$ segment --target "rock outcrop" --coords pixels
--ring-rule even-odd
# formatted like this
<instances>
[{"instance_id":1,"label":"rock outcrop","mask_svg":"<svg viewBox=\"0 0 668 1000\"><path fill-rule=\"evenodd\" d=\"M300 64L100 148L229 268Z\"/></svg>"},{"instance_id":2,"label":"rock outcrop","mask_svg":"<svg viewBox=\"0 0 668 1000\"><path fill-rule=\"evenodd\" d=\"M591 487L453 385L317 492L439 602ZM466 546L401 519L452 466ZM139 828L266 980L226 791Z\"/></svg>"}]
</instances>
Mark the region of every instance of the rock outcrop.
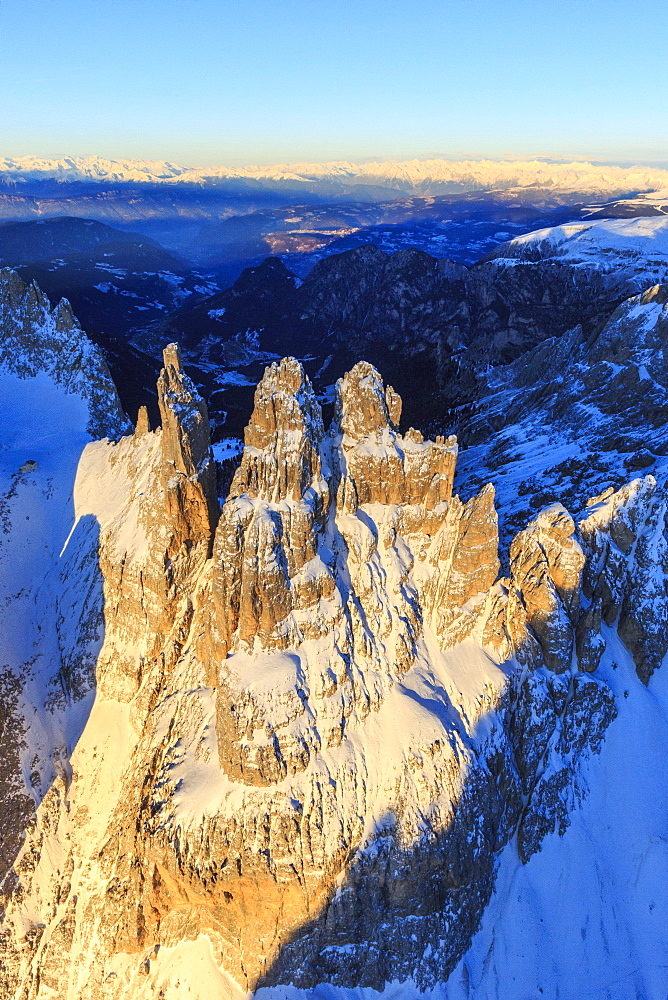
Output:
<instances>
[{"instance_id":1,"label":"rock outcrop","mask_svg":"<svg viewBox=\"0 0 668 1000\"><path fill-rule=\"evenodd\" d=\"M513 838L524 861L536 853L549 833L563 832L587 791L585 761L600 749L617 707L601 671L609 628L627 644L645 681L666 647L664 497L650 478L596 501L578 525L560 503L547 506L512 543L509 576L499 579L498 525L491 485L464 503L453 492L457 442L397 430L402 402L371 365L361 361L337 383L333 422L327 429L311 383L294 358L270 365L257 389L243 457L218 520L205 408L169 346L159 384L162 428L94 444L84 452L75 493L78 516L93 515L100 525L100 562L104 576L105 637L97 665L98 699L76 750L44 799L6 888L3 932L5 996L55 1000L78 993L94 1000L129 1000L170 983L166 956L205 940L209 964L229 990L267 984L372 986L411 978L420 989L447 978L472 939L493 889L498 852Z\"/></svg>"},{"instance_id":2,"label":"rock outcrop","mask_svg":"<svg viewBox=\"0 0 668 1000\"><path fill-rule=\"evenodd\" d=\"M617 492L609 491L589 503L586 518L580 523L580 531L588 554L587 569L583 582L584 593L591 603L582 632L586 660L590 655L591 640L586 640L601 619L609 626L616 626L620 637L631 653L640 679L646 684L668 651L668 606L666 600L666 580L668 576L668 549L665 536L667 500L665 491L659 488L654 477L648 476L641 480L635 480Z\"/></svg>"},{"instance_id":3,"label":"rock outcrop","mask_svg":"<svg viewBox=\"0 0 668 1000\"><path fill-rule=\"evenodd\" d=\"M544 509L534 521L514 539L510 551L511 572L522 597L527 616L527 622L538 639L546 666L557 672L565 672L571 665L574 637L574 624L579 608L581 576L585 561L581 547L575 536L575 523L563 506L556 503Z\"/></svg>"},{"instance_id":4,"label":"rock outcrop","mask_svg":"<svg viewBox=\"0 0 668 1000\"><path fill-rule=\"evenodd\" d=\"M166 640L174 632L180 635L192 618L191 597L195 581L211 554L218 511L215 484L215 467L210 445L206 407L187 375L182 371L177 345L169 345L164 352L165 365L157 383L162 426L152 433L142 418L135 433L116 442L102 441L89 446L82 457L75 492L77 518L95 517L100 527L100 564L104 580L104 643L97 666L98 688L106 695L124 700L133 697L142 679L145 663L164 653Z\"/></svg>"}]
</instances>

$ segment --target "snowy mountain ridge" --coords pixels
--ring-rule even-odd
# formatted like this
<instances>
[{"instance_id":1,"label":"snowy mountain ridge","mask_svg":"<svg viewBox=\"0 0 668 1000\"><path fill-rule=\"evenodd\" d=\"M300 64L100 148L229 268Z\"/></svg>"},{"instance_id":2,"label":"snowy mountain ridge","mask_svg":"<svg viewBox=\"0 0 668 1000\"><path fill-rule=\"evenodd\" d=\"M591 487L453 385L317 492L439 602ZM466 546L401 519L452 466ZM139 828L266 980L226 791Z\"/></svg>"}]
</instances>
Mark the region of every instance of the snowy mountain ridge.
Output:
<instances>
[{"instance_id":1,"label":"snowy mountain ridge","mask_svg":"<svg viewBox=\"0 0 668 1000\"><path fill-rule=\"evenodd\" d=\"M0 268L0 327L2 334L0 345L0 369L3 374L12 374L22 379L45 376L62 387L66 393L80 397L85 403L88 413L88 431L93 436L121 436L131 425L121 409L116 390L102 353L86 336L72 312L69 302L63 298L53 309L48 299L36 284L26 285L14 271Z\"/></svg>"},{"instance_id":2,"label":"snowy mountain ridge","mask_svg":"<svg viewBox=\"0 0 668 1000\"><path fill-rule=\"evenodd\" d=\"M643 217L628 219L606 219L576 222L540 230L516 237L508 243L494 252L494 257L526 256L530 253L542 256L552 254L593 267L601 266L611 270L619 264L629 268L635 266L645 271L649 260L655 265L668 260L668 217Z\"/></svg>"}]
</instances>

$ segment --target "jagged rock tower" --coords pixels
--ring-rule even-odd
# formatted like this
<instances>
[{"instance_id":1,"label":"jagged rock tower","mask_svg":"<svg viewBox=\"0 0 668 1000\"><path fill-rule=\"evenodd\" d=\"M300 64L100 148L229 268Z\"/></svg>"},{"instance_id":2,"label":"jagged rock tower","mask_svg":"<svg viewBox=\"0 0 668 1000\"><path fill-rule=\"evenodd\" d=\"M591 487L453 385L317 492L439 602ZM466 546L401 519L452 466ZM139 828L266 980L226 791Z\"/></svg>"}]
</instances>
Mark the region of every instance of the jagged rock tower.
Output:
<instances>
[{"instance_id":1,"label":"jagged rock tower","mask_svg":"<svg viewBox=\"0 0 668 1000\"><path fill-rule=\"evenodd\" d=\"M497 853L513 837L526 860L549 832L566 830L574 805L587 791L579 775L583 759L597 751L616 710L611 691L597 672L608 629L618 630L646 682L667 649L665 498L650 477L594 501L579 526L559 503L548 507L512 542L509 577L499 579L498 526L491 485L465 503L453 494L456 439L425 441L416 429L399 434L401 400L364 361L338 382L333 423L325 429L319 404L300 364L292 358L270 366L258 387L243 456L219 517L205 405L182 370L177 347L169 345L158 384L162 427L152 432L143 417L133 436L88 445L80 462L75 492L76 518L95 518L104 591L104 641L96 664L97 700L68 766L49 788L7 882L3 926L4 996L32 1000L123 1000L159 995L179 954L215 969L222 996L266 984L370 986L411 978L421 987L446 979L470 942L492 891Z\"/></svg>"}]
</instances>

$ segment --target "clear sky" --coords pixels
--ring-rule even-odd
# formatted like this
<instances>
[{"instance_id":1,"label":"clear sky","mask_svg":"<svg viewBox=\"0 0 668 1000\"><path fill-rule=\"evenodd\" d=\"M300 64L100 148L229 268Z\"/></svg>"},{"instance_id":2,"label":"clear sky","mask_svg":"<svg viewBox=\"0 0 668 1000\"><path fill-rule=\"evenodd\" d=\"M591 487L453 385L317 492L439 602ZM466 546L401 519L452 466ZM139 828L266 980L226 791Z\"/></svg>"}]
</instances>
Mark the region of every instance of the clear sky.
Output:
<instances>
[{"instance_id":1,"label":"clear sky","mask_svg":"<svg viewBox=\"0 0 668 1000\"><path fill-rule=\"evenodd\" d=\"M88 155L166 159L190 165L292 162L301 160L528 155L578 156L611 161L668 162L668 0L0 0L0 155Z\"/></svg>"}]
</instances>

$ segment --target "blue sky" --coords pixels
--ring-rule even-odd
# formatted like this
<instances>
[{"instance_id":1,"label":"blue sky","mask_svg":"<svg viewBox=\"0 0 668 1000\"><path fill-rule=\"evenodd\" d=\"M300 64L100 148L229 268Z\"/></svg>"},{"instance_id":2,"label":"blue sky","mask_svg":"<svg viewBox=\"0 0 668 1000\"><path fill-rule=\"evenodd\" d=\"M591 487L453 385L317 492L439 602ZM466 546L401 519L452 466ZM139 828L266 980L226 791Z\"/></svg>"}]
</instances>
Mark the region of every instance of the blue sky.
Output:
<instances>
[{"instance_id":1,"label":"blue sky","mask_svg":"<svg viewBox=\"0 0 668 1000\"><path fill-rule=\"evenodd\" d=\"M192 165L291 162L303 160L524 155L578 156L609 161L668 162L668 3L664 0L299 0L0 0L0 155L87 155L165 159Z\"/></svg>"}]
</instances>

